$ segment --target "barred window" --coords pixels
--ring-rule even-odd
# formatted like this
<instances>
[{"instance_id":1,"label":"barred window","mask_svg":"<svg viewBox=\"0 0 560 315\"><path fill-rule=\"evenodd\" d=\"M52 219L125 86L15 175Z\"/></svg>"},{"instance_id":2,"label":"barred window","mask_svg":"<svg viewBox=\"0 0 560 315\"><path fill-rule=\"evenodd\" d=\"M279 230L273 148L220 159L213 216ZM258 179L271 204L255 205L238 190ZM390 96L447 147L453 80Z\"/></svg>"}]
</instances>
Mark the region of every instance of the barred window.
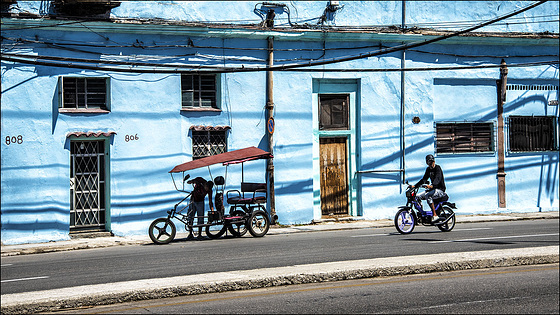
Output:
<instances>
[{"instance_id":1,"label":"barred window","mask_svg":"<svg viewBox=\"0 0 560 315\"><path fill-rule=\"evenodd\" d=\"M108 110L107 97L107 78L64 77L63 77L62 76L60 89L61 93L61 108L66 109L102 110Z\"/></svg>"},{"instance_id":2,"label":"barred window","mask_svg":"<svg viewBox=\"0 0 560 315\"><path fill-rule=\"evenodd\" d=\"M476 153L493 152L494 148L493 123L436 123L436 152L439 153L449 154L466 153Z\"/></svg>"},{"instance_id":3,"label":"barred window","mask_svg":"<svg viewBox=\"0 0 560 315\"><path fill-rule=\"evenodd\" d=\"M181 74L182 107L185 109L206 109L217 108L217 88L216 75L199 75Z\"/></svg>"},{"instance_id":4,"label":"barred window","mask_svg":"<svg viewBox=\"0 0 560 315\"><path fill-rule=\"evenodd\" d=\"M218 154L227 152L227 130L204 130L202 131L192 130L192 139L193 149L192 156L193 160Z\"/></svg>"},{"instance_id":5,"label":"barred window","mask_svg":"<svg viewBox=\"0 0 560 315\"><path fill-rule=\"evenodd\" d=\"M547 151L553 151L557 149L556 128L556 116L511 116L508 118L509 124L509 148L510 152L524 152Z\"/></svg>"}]
</instances>

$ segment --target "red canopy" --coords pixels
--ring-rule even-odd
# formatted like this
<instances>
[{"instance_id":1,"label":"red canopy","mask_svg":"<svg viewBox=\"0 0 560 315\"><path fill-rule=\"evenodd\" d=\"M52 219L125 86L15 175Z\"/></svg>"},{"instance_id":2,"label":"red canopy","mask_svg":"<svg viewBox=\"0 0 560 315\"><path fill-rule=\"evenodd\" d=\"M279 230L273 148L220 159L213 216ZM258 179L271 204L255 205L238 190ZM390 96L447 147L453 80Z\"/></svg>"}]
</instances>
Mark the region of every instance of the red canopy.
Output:
<instances>
[{"instance_id":1,"label":"red canopy","mask_svg":"<svg viewBox=\"0 0 560 315\"><path fill-rule=\"evenodd\" d=\"M178 165L173 168L169 173L174 173L187 171L216 164L221 163L225 165L230 164L240 163L251 160L260 159L272 158L272 154L270 153L255 147L250 147L246 148L223 153L195 160Z\"/></svg>"}]
</instances>

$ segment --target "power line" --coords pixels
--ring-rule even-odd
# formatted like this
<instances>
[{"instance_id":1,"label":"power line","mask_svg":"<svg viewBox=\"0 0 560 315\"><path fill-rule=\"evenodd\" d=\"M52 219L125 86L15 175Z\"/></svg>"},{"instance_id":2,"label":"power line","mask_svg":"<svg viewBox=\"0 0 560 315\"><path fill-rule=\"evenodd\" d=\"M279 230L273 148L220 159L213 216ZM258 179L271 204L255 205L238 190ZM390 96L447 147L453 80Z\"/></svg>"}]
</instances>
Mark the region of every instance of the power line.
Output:
<instances>
[{"instance_id":1,"label":"power line","mask_svg":"<svg viewBox=\"0 0 560 315\"><path fill-rule=\"evenodd\" d=\"M193 67L177 65L169 65L147 66L143 64L134 65L129 63L127 67L104 66L82 63L78 64L66 61L62 61L46 60L47 61L25 59L25 58L10 56L2 53L1 58L2 60L26 64L49 66L56 67L85 69L92 70L116 72L141 73L193 73L200 74L221 73L252 72L267 71L267 69L245 69L225 68L206 66L206 68L212 70L200 70L202 66ZM494 64L492 65L460 66L444 67L402 68L389 69L385 68L371 69L358 68L344 69L307 69L297 68L283 69L279 71L307 72L386 72L409 71L413 72L420 71L432 71L461 70L491 68L498 68L501 64ZM524 63L508 64L508 67L522 67L559 64L559 60L552 60L548 61L532 62ZM104 61L96 61L99 64Z\"/></svg>"},{"instance_id":2,"label":"power line","mask_svg":"<svg viewBox=\"0 0 560 315\"><path fill-rule=\"evenodd\" d=\"M335 63L367 58L404 50L422 46L440 41L467 33L516 15L543 4L547 1L539 1L519 10L506 14L502 16L474 26L460 31L453 32L450 34L439 36L432 39L405 44L391 48L378 50L373 52L352 56L327 59L328 60L318 61L288 65L284 65L268 67L266 69L270 71L274 71L290 69L311 66L325 65Z\"/></svg>"},{"instance_id":3,"label":"power line","mask_svg":"<svg viewBox=\"0 0 560 315\"><path fill-rule=\"evenodd\" d=\"M439 67L426 67L404 68L395 68L391 69L383 68L374 69L364 68L353 68L349 69L341 68L319 69L288 69L283 71L306 72L399 72L403 71L408 72L434 71L457 70L482 69L493 68L499 68L502 64L494 64L490 65L461 66ZM525 67L545 65L549 65L560 64L559 60L552 60L550 61L546 61L532 62L509 64L506 66L511 67Z\"/></svg>"},{"instance_id":4,"label":"power line","mask_svg":"<svg viewBox=\"0 0 560 315\"><path fill-rule=\"evenodd\" d=\"M559 55L557 54L519 55L469 55L452 53L436 52L414 49L410 49L407 51L435 55L439 55L468 58L526 58L549 57L554 57ZM121 58L124 56L86 50L65 47L66 43L58 43L42 41L29 40L18 38L1 37L2 39L9 40L16 42L26 42L42 44L60 49L81 52L90 54L101 55L108 57L116 57ZM390 48L391 46L376 44L378 45L373 45L346 47L314 48L310 48L278 49L274 49L275 52L282 51L301 51L318 52L327 51L350 50L374 48ZM199 49L230 49L267 50L267 48L238 48L211 46L204 46L197 45L188 47L195 47ZM173 55L165 54L164 58L176 57L195 56L195 52L190 54ZM172 48L172 45L159 45L157 46L152 46L149 48L164 48L168 47ZM109 48L114 46L89 45L93 47L105 47ZM121 47L134 47L131 45L124 45ZM68 44L75 46L81 46L81 44ZM152 58L161 57L156 55L151 55ZM279 59L275 59L275 63L279 61ZM297 57L292 60L298 59Z\"/></svg>"},{"instance_id":5,"label":"power line","mask_svg":"<svg viewBox=\"0 0 560 315\"><path fill-rule=\"evenodd\" d=\"M168 68L170 67L192 69L225 69L229 67L224 66L217 66L194 64L168 64L144 62L139 62L119 60L109 60L78 58L66 57L48 56L32 55L13 53L3 53L2 56L33 60L61 61L68 62L75 62L88 64L89 63L98 64L121 65L125 65L145 67L159 67ZM503 58L509 58L512 56L488 56L486 57ZM440 53L444 55L456 56L458 55L453 54ZM548 57L552 56L556 57L559 55L542 55L541 57L548 56ZM209 57L202 55L196 55L200 57ZM252 60L258 62L264 60ZM115 57L124 57L115 55ZM167 58L169 56L163 56Z\"/></svg>"},{"instance_id":6,"label":"power line","mask_svg":"<svg viewBox=\"0 0 560 315\"><path fill-rule=\"evenodd\" d=\"M126 45L122 44L116 45L111 45L84 43L77 43L57 42L41 40L34 40L1 36L2 39L11 41L49 45L64 49L64 46L78 46L102 48L139 48L139 45L131 44ZM142 45L141 49L160 48L197 48L197 49L230 50L267 51L269 48L251 47L238 47L216 46L207 46L191 44L182 45L180 44L166 44L164 45ZM275 48L274 52L290 52L301 51L318 52L327 51L350 50L368 49L375 48L389 48L392 46L377 44L375 45L356 46L346 47L304 48ZM471 58L476 57L495 57L497 58L514 57L520 58L525 57L545 57L556 56L551 54L539 55L513 55L501 56L479 55L470 55L448 54L457 57L467 57ZM409 51L432 54L440 54L444 55L446 53L432 52L410 49ZM83 50L75 50L89 53L109 55L99 52L95 52ZM166 57L180 57L187 56L184 54L182 55L166 55Z\"/></svg>"},{"instance_id":7,"label":"power line","mask_svg":"<svg viewBox=\"0 0 560 315\"><path fill-rule=\"evenodd\" d=\"M287 64L269 67L238 67L224 67L220 68L212 66L196 66L194 72L204 67L210 67L210 69L218 69L210 71L224 73L233 72L275 71L280 71L297 68L331 64L367 58L413 48L436 42L467 33L491 24L516 15L542 4L547 1L541 1L521 9L491 20L460 31L453 32L445 35L439 36L429 40L413 42L409 44L405 44L389 48L382 49L375 51L351 56L332 58L319 61L313 61L305 63L301 63ZM25 63L26 60L29 64L29 60L6 56L3 55L1 59ZM52 62L34 61L38 64L57 66ZM170 66L158 64L153 66L167 68L171 67L176 68L183 66L171 65ZM96 70L109 69L105 67L100 68L95 68ZM78 67L75 64L67 63L72 67ZM116 68L120 70L111 70L114 71L121 71L126 68ZM104 63L101 61L95 60L94 63ZM87 62L91 62L86 60L81 60L80 63ZM138 64L134 66L147 66ZM153 69L149 71L156 71L159 69ZM166 69L160 69L158 70L169 71ZM88 66L90 70L94 66ZM136 69L126 69L130 71ZM177 70L172 71L177 73ZM44 57L37 57L38 59ZM59 64L58 66L63 66ZM192 68L194 67L186 66Z\"/></svg>"}]
</instances>

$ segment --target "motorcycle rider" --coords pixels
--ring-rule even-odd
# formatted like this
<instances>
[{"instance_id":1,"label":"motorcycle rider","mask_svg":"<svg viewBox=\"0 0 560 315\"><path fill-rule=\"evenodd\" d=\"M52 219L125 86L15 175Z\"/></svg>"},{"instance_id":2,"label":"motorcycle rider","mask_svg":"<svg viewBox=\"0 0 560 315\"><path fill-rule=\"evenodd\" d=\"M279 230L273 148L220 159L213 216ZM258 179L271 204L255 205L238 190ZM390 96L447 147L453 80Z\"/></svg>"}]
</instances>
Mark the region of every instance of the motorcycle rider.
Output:
<instances>
[{"instance_id":1,"label":"motorcycle rider","mask_svg":"<svg viewBox=\"0 0 560 315\"><path fill-rule=\"evenodd\" d=\"M411 187L413 188L428 182L429 178L431 182L431 185L427 185L427 190L422 192L418 193L417 197L422 200L426 200L430 207L432 211L433 215L432 219L432 223L435 223L440 220L438 215L435 210L435 206L433 200L441 198L446 196L445 192L446 188L444 179L443 172L440 166L435 163L435 159L433 155L430 154L425 157L426 161L427 167L424 175L420 181Z\"/></svg>"}]
</instances>

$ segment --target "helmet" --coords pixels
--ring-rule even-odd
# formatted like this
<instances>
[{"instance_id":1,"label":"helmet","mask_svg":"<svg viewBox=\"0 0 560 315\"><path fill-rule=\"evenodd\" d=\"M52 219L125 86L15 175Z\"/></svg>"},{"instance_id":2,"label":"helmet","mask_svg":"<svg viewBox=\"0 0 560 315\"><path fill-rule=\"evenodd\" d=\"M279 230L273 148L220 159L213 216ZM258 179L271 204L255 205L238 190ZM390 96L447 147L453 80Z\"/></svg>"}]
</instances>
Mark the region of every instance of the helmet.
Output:
<instances>
[{"instance_id":1,"label":"helmet","mask_svg":"<svg viewBox=\"0 0 560 315\"><path fill-rule=\"evenodd\" d=\"M430 154L425 157L426 161L426 164L429 165L433 162L435 161L435 159L433 155Z\"/></svg>"}]
</instances>

